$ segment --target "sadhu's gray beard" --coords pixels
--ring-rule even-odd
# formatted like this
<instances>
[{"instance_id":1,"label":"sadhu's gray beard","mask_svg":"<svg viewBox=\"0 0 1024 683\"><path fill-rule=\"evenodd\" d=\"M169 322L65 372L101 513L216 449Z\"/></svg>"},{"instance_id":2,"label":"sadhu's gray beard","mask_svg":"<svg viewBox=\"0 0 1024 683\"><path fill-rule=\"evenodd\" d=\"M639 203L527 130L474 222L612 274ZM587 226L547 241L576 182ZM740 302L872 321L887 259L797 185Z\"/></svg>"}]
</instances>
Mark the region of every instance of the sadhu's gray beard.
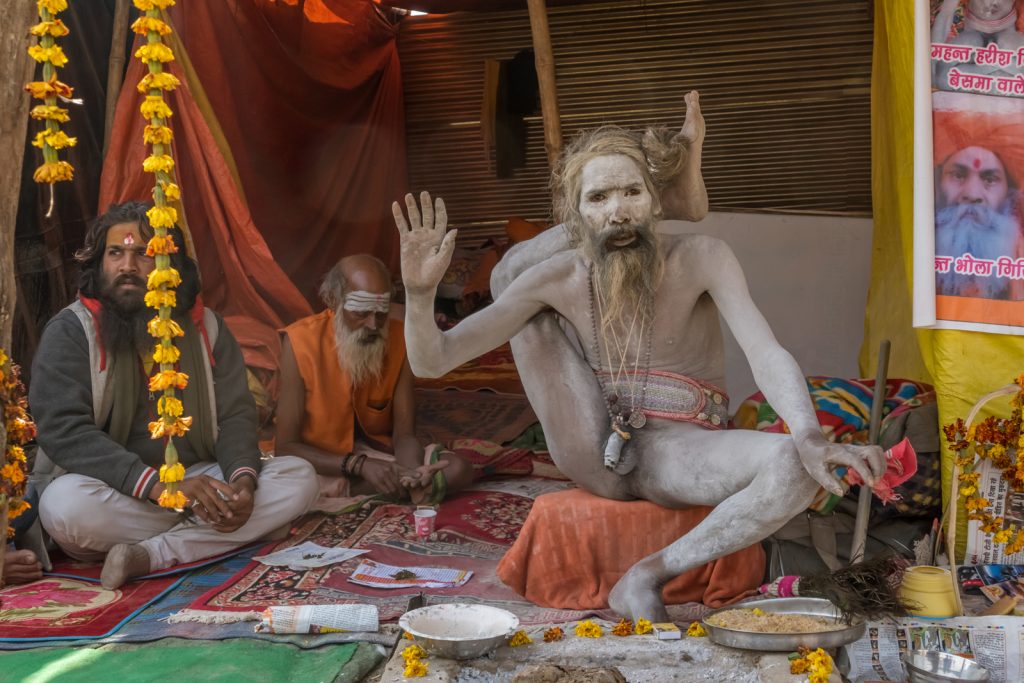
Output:
<instances>
[{"instance_id":1,"label":"sadhu's gray beard","mask_svg":"<svg viewBox=\"0 0 1024 683\"><path fill-rule=\"evenodd\" d=\"M606 230L599 234L589 233L585 241L585 248L595 266L596 285L601 311L601 326L603 330L613 324L629 327L632 320L652 320L654 298L663 270L663 261L658 242L651 228L646 225L624 231L620 229ZM635 234L635 241L624 247L615 247L609 242L631 231Z\"/></svg>"},{"instance_id":2,"label":"sadhu's gray beard","mask_svg":"<svg viewBox=\"0 0 1024 683\"><path fill-rule=\"evenodd\" d=\"M370 381L379 381L382 375L384 358L387 346L388 330L386 324L381 330L373 331L363 328L350 330L345 324L340 310L333 318L333 328L338 361L341 368L349 375L353 386L360 386Z\"/></svg>"}]
</instances>

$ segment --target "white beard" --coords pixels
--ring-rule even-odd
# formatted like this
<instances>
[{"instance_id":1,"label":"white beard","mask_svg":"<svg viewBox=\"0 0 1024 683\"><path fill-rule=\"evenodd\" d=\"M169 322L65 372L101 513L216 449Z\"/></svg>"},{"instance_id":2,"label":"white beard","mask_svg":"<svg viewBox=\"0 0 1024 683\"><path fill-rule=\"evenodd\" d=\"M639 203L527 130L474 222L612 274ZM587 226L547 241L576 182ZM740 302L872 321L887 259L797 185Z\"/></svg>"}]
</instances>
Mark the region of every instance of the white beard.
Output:
<instances>
[{"instance_id":1,"label":"white beard","mask_svg":"<svg viewBox=\"0 0 1024 683\"><path fill-rule=\"evenodd\" d=\"M388 326L386 325L375 334L363 327L352 331L345 325L342 313L339 309L334 316L333 321L334 338L339 366L348 373L354 388L367 382L380 380L382 373L384 356L387 348Z\"/></svg>"},{"instance_id":2,"label":"white beard","mask_svg":"<svg viewBox=\"0 0 1024 683\"><path fill-rule=\"evenodd\" d=\"M995 260L1003 256L1014 258L1016 246L1020 235L1020 226L1015 218L985 206L960 204L946 207L936 214L935 245L935 255L957 258L968 253L977 258ZM992 299L1004 299L1008 297L1009 280L992 275L987 277L955 273L951 271L947 273L937 273L937 294L958 296L972 283L977 286L982 297Z\"/></svg>"}]
</instances>

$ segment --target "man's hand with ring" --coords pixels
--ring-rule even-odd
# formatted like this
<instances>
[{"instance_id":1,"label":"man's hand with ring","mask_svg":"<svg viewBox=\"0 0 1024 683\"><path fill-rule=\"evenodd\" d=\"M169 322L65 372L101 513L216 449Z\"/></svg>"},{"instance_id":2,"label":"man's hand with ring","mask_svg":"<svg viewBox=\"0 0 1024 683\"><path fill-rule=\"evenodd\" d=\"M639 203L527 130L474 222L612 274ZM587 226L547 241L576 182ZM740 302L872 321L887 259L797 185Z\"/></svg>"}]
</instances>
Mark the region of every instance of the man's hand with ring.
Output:
<instances>
[{"instance_id":1,"label":"man's hand with ring","mask_svg":"<svg viewBox=\"0 0 1024 683\"><path fill-rule=\"evenodd\" d=\"M207 475L198 475L193 477L189 477L178 483L178 489L192 501L190 507L200 520L213 524L217 524L231 519L235 515L227 501L237 493L231 486ZM157 483L150 492L150 498L156 501L166 486L162 483Z\"/></svg>"}]
</instances>

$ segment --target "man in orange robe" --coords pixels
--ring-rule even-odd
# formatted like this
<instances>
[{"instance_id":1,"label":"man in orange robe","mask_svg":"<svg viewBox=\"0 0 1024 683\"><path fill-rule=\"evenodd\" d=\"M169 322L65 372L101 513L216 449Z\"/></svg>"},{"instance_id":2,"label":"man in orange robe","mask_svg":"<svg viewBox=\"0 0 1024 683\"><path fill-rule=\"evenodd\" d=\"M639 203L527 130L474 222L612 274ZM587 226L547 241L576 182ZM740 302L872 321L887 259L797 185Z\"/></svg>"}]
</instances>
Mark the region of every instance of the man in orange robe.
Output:
<instances>
[{"instance_id":1,"label":"man in orange robe","mask_svg":"<svg viewBox=\"0 0 1024 683\"><path fill-rule=\"evenodd\" d=\"M281 384L277 413L277 451L301 457L311 463L321 478L322 494L331 497L378 493L394 498L411 498L417 503L430 497L437 472L443 471L448 493L463 488L473 480L469 462L450 456L436 463L429 463L429 454L415 436L414 380L406 356L401 310L394 310L390 303L391 281L389 270L380 260L366 254L342 258L325 278L320 291L326 310L298 321L285 328L281 366Z\"/></svg>"}]
</instances>

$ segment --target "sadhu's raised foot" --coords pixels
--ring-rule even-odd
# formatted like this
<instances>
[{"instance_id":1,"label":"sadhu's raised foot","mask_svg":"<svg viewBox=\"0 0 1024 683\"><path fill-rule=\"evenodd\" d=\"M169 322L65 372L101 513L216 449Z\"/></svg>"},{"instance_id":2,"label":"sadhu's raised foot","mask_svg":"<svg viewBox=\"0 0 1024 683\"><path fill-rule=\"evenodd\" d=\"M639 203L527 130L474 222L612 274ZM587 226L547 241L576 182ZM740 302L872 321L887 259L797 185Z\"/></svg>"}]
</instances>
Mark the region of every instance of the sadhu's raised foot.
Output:
<instances>
[{"instance_id":1,"label":"sadhu's raised foot","mask_svg":"<svg viewBox=\"0 0 1024 683\"><path fill-rule=\"evenodd\" d=\"M648 570L642 567L643 561L632 567L614 586L609 595L609 607L621 617L636 620L643 618L656 623L670 621L662 597L662 590L664 583Z\"/></svg>"}]
</instances>

